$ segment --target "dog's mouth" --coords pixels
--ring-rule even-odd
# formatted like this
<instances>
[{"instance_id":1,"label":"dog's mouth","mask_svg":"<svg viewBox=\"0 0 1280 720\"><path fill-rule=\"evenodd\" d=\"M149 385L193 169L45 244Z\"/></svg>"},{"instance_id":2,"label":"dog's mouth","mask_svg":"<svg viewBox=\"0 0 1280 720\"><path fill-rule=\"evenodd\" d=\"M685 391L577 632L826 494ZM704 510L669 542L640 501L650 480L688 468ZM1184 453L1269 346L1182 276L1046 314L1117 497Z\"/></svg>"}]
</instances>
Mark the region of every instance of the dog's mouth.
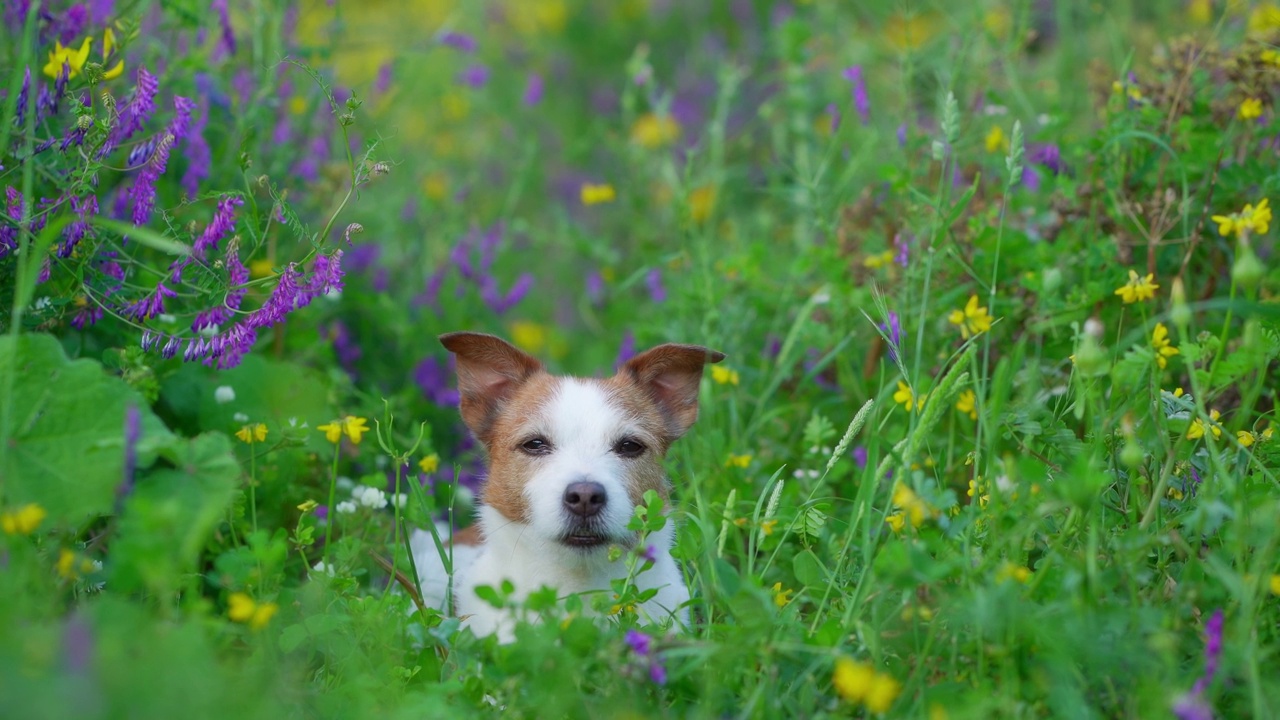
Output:
<instances>
[{"instance_id":1,"label":"dog's mouth","mask_svg":"<svg viewBox=\"0 0 1280 720\"><path fill-rule=\"evenodd\" d=\"M585 549L591 549L609 544L611 539L596 532L586 529L575 529L565 534L561 539L561 543L570 547Z\"/></svg>"}]
</instances>

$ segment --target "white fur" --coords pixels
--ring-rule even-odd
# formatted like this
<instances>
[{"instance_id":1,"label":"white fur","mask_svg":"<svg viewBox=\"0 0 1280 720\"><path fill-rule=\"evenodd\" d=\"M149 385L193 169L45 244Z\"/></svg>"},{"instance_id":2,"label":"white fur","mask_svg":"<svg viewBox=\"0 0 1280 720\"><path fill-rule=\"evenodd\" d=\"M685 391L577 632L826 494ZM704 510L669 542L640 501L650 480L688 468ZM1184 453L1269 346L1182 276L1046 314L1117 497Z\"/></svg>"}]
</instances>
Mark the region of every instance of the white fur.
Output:
<instances>
[{"instance_id":1,"label":"white fur","mask_svg":"<svg viewBox=\"0 0 1280 720\"><path fill-rule=\"evenodd\" d=\"M585 550L560 543L569 519L562 498L569 483L586 480L603 484L608 496L602 524L604 533L616 544L629 549L637 539L626 527L635 510L627 489L628 462L611 451L619 438L639 432L632 419L620 412L595 385L566 377L541 413L528 419L528 430L543 434L554 448L551 454L541 459L523 488L531 512L529 522L512 521L490 506L481 507L478 514L486 544L479 548L460 546L454 549L455 611L478 636L497 633L501 642L512 642L516 615L509 609L495 609L475 594L475 588L484 584L498 589L505 579L514 585L513 599L522 600L543 586L555 588L561 598L573 593L612 592L610 581L627 576L626 559L609 562L607 545ZM644 541L655 548L655 566L635 576L634 582L641 590L658 589L657 595L636 609L643 619L657 623L673 616L682 627L688 623L688 594L681 571L670 554L674 533L671 523ZM425 601L443 608L445 571L433 539L420 530L413 538L413 547Z\"/></svg>"}]
</instances>

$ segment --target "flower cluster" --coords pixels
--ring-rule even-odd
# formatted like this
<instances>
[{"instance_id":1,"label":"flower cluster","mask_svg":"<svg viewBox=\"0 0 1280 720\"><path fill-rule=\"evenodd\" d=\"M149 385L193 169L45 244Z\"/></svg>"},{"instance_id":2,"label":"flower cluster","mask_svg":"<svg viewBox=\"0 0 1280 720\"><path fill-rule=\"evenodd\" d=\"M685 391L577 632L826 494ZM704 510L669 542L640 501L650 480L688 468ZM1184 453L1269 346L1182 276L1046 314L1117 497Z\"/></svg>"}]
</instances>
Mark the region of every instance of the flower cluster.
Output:
<instances>
[{"instance_id":1,"label":"flower cluster","mask_svg":"<svg viewBox=\"0 0 1280 720\"><path fill-rule=\"evenodd\" d=\"M41 524L47 515L47 511L39 504L31 503L18 508L0 513L0 528L5 533L11 535L28 535L34 532Z\"/></svg>"},{"instance_id":2,"label":"flower cluster","mask_svg":"<svg viewBox=\"0 0 1280 720\"><path fill-rule=\"evenodd\" d=\"M647 667L650 680L657 685L665 685L667 681L667 675L665 667L653 646L653 639L644 633L634 629L629 629L625 636L626 643L632 651Z\"/></svg>"},{"instance_id":3,"label":"flower cluster","mask_svg":"<svg viewBox=\"0 0 1280 720\"><path fill-rule=\"evenodd\" d=\"M839 657L835 665L832 683L837 693L848 702L863 705L870 713L879 714L887 712L892 706L901 691L901 684L889 674L879 672L869 663L858 662L846 657Z\"/></svg>"},{"instance_id":4,"label":"flower cluster","mask_svg":"<svg viewBox=\"0 0 1280 720\"><path fill-rule=\"evenodd\" d=\"M989 313L987 307L979 305L979 299L976 294L971 295L964 308L953 311L947 318L950 323L959 327L963 340L971 337L990 330L994 319Z\"/></svg>"},{"instance_id":5,"label":"flower cluster","mask_svg":"<svg viewBox=\"0 0 1280 720\"><path fill-rule=\"evenodd\" d=\"M1218 224L1219 233L1223 236L1240 235L1242 231L1254 234L1265 234L1268 230L1272 215L1268 198L1263 198L1257 205L1247 204L1240 212L1227 215L1214 215L1211 219Z\"/></svg>"},{"instance_id":6,"label":"flower cluster","mask_svg":"<svg viewBox=\"0 0 1280 720\"><path fill-rule=\"evenodd\" d=\"M1149 300L1155 298L1155 292L1160 286L1154 283L1154 274L1150 273L1144 276L1139 276L1136 271L1129 269L1129 279L1126 284L1116 289L1113 293L1121 298L1126 305L1141 301Z\"/></svg>"},{"instance_id":7,"label":"flower cluster","mask_svg":"<svg viewBox=\"0 0 1280 720\"><path fill-rule=\"evenodd\" d=\"M328 442L338 444L344 435L356 445L360 444L364 434L369 430L366 417L346 416L340 419L333 420L328 424L317 426L317 430L324 432Z\"/></svg>"},{"instance_id":8,"label":"flower cluster","mask_svg":"<svg viewBox=\"0 0 1280 720\"><path fill-rule=\"evenodd\" d=\"M266 626L279 609L277 603L256 601L249 595L242 592L234 592L228 598L228 606L227 615L233 621L247 625L254 630L259 630Z\"/></svg>"}]
</instances>

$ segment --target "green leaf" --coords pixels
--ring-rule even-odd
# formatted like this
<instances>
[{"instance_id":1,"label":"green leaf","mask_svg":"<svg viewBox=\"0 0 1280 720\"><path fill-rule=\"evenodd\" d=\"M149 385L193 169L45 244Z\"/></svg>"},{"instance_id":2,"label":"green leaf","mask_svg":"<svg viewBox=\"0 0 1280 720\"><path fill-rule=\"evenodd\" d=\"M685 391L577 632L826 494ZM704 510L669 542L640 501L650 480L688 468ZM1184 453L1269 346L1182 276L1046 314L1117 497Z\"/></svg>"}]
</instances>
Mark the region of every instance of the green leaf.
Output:
<instances>
[{"instance_id":1,"label":"green leaf","mask_svg":"<svg viewBox=\"0 0 1280 720\"><path fill-rule=\"evenodd\" d=\"M821 562L811 550L804 550L797 554L793 562L793 571L798 581L809 587L818 587L826 585L828 574Z\"/></svg>"},{"instance_id":2,"label":"green leaf","mask_svg":"<svg viewBox=\"0 0 1280 720\"><path fill-rule=\"evenodd\" d=\"M107 374L99 363L87 359L69 361L55 338L45 335L0 336L0 396L8 395L0 403L0 477L5 477L8 500L14 503L37 502L48 511L52 522L75 524L112 510L117 488L123 483L126 411L131 406L139 408L141 434L137 446L139 468L149 467L158 451L170 447L175 437L151 412L141 397L124 382Z\"/></svg>"}]
</instances>

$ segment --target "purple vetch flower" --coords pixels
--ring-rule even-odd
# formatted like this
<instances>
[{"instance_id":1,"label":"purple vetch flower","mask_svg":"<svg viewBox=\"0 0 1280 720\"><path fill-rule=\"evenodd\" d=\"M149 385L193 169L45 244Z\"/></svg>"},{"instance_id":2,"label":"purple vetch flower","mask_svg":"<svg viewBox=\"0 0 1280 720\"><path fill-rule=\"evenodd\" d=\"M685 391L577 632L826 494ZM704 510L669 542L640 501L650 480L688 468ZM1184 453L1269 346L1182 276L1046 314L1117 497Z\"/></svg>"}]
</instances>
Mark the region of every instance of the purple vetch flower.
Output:
<instances>
[{"instance_id":1,"label":"purple vetch flower","mask_svg":"<svg viewBox=\"0 0 1280 720\"><path fill-rule=\"evenodd\" d=\"M363 351L353 337L348 327L340 320L335 320L330 326L321 329L321 336L332 343L336 357L339 363L348 374L355 378L356 363L363 357Z\"/></svg>"},{"instance_id":2,"label":"purple vetch flower","mask_svg":"<svg viewBox=\"0 0 1280 720\"><path fill-rule=\"evenodd\" d=\"M895 234L893 242L895 250L895 262L900 266L904 268L908 267L909 263L909 243L907 239L901 232Z\"/></svg>"},{"instance_id":3,"label":"purple vetch flower","mask_svg":"<svg viewBox=\"0 0 1280 720\"><path fill-rule=\"evenodd\" d=\"M1205 624L1205 672L1196 682L1190 692L1183 695L1176 700L1173 707L1174 714L1181 720L1213 720L1213 707L1204 696L1218 671L1223 647L1223 637L1224 617L1222 609L1218 609Z\"/></svg>"},{"instance_id":4,"label":"purple vetch flower","mask_svg":"<svg viewBox=\"0 0 1280 720\"><path fill-rule=\"evenodd\" d=\"M829 131L834 134L840 126L841 116L838 106L834 103L829 103L827 106L825 111L829 118Z\"/></svg>"},{"instance_id":5,"label":"purple vetch flower","mask_svg":"<svg viewBox=\"0 0 1280 720\"><path fill-rule=\"evenodd\" d=\"M888 311L887 322L879 325L880 330L887 334L889 347L888 351L891 362L897 363L899 359L899 354L901 347L901 342L902 334L899 315L892 311Z\"/></svg>"},{"instance_id":6,"label":"purple vetch flower","mask_svg":"<svg viewBox=\"0 0 1280 720\"><path fill-rule=\"evenodd\" d=\"M648 544L640 554L640 557L646 561L652 563L657 561L657 548L652 544Z\"/></svg>"},{"instance_id":7,"label":"purple vetch flower","mask_svg":"<svg viewBox=\"0 0 1280 720\"><path fill-rule=\"evenodd\" d=\"M651 637L635 629L629 629L625 635L625 641L636 654L642 657L648 657L652 650L652 641Z\"/></svg>"},{"instance_id":8,"label":"purple vetch flower","mask_svg":"<svg viewBox=\"0 0 1280 720\"><path fill-rule=\"evenodd\" d=\"M17 99L15 113L15 125L18 127L23 127L30 93L31 76L29 66L25 71L23 83Z\"/></svg>"},{"instance_id":9,"label":"purple vetch flower","mask_svg":"<svg viewBox=\"0 0 1280 720\"><path fill-rule=\"evenodd\" d=\"M90 22L94 25L104 25L115 17L115 5L114 0L90 0L89 5L89 16Z\"/></svg>"},{"instance_id":10,"label":"purple vetch flower","mask_svg":"<svg viewBox=\"0 0 1280 720\"><path fill-rule=\"evenodd\" d=\"M216 250L219 242L230 234L235 234L235 216L236 208L242 205L244 201L240 196L228 195L219 200L213 218L193 244L192 253L196 258L204 260L209 250Z\"/></svg>"},{"instance_id":11,"label":"purple vetch flower","mask_svg":"<svg viewBox=\"0 0 1280 720\"><path fill-rule=\"evenodd\" d=\"M487 84L489 77L489 70L485 65L477 63L469 66L458 75L458 83L477 89L483 87Z\"/></svg>"},{"instance_id":12,"label":"purple vetch flower","mask_svg":"<svg viewBox=\"0 0 1280 720\"><path fill-rule=\"evenodd\" d=\"M88 326L94 325L97 321L101 320L104 315L103 309L92 301L88 301L84 306L80 307L73 316L70 322L71 326L79 330L83 330Z\"/></svg>"},{"instance_id":13,"label":"purple vetch flower","mask_svg":"<svg viewBox=\"0 0 1280 720\"><path fill-rule=\"evenodd\" d=\"M341 268L341 261L344 250L338 249L328 256L322 254L317 256L313 262L311 280L307 290L312 297L342 290L344 273Z\"/></svg>"},{"instance_id":14,"label":"purple vetch flower","mask_svg":"<svg viewBox=\"0 0 1280 720\"><path fill-rule=\"evenodd\" d=\"M662 281L662 271L658 268L653 268L645 275L645 284L648 290L651 300L655 303L663 303L667 298L667 293Z\"/></svg>"},{"instance_id":15,"label":"purple vetch flower","mask_svg":"<svg viewBox=\"0 0 1280 720\"><path fill-rule=\"evenodd\" d=\"M413 380L422 392L425 398L437 406L448 408L456 407L459 401L459 392L452 387L452 360L442 363L434 357L429 356L421 361L415 368L413 372Z\"/></svg>"},{"instance_id":16,"label":"purple vetch flower","mask_svg":"<svg viewBox=\"0 0 1280 720\"><path fill-rule=\"evenodd\" d=\"M249 279L250 274L246 266L241 262L237 253L230 250L226 256L225 262L228 272L228 285L231 289L227 292L222 303L208 310L198 313L191 327L193 331L198 332L207 328L218 326L230 320L234 311L238 310L247 292L246 284Z\"/></svg>"},{"instance_id":17,"label":"purple vetch flower","mask_svg":"<svg viewBox=\"0 0 1280 720\"><path fill-rule=\"evenodd\" d=\"M121 109L119 122L113 130L99 153L99 157L104 156L129 139L141 129L154 111L156 94L159 88L159 80L144 67L140 67L136 76L136 87L128 103Z\"/></svg>"},{"instance_id":18,"label":"purple vetch flower","mask_svg":"<svg viewBox=\"0 0 1280 720\"><path fill-rule=\"evenodd\" d=\"M896 139L900 148L905 147L907 142L907 124L904 122L899 125L896 132Z\"/></svg>"},{"instance_id":19,"label":"purple vetch flower","mask_svg":"<svg viewBox=\"0 0 1280 720\"><path fill-rule=\"evenodd\" d=\"M1027 163L1023 168L1020 182L1021 186L1030 192L1034 193L1039 192L1041 185L1040 175L1033 165Z\"/></svg>"},{"instance_id":20,"label":"purple vetch flower","mask_svg":"<svg viewBox=\"0 0 1280 720\"><path fill-rule=\"evenodd\" d=\"M851 83L852 96L855 109L864 125L869 123L869 101L862 69L859 65L854 65L842 71L842 77Z\"/></svg>"},{"instance_id":21,"label":"purple vetch flower","mask_svg":"<svg viewBox=\"0 0 1280 720\"><path fill-rule=\"evenodd\" d=\"M293 172L302 179L312 183L318 180L320 166L330 158L330 145L328 136L322 133L318 133L310 140L305 151L293 167Z\"/></svg>"},{"instance_id":22,"label":"purple vetch flower","mask_svg":"<svg viewBox=\"0 0 1280 720\"><path fill-rule=\"evenodd\" d=\"M186 151L185 155L188 161L187 168L181 180L181 184L188 196L193 197L199 195L199 185L201 181L208 178L210 174L211 158L211 152L204 135L208 120L208 96L205 100L195 117L185 142Z\"/></svg>"},{"instance_id":23,"label":"purple vetch flower","mask_svg":"<svg viewBox=\"0 0 1280 720\"><path fill-rule=\"evenodd\" d=\"M1056 144L1050 143L1036 143L1029 146L1026 154L1028 163L1042 166L1056 175L1061 173L1064 168L1061 158L1060 150Z\"/></svg>"},{"instance_id":24,"label":"purple vetch flower","mask_svg":"<svg viewBox=\"0 0 1280 720\"><path fill-rule=\"evenodd\" d=\"M528 75L522 99L525 105L530 107L538 105L542 99L544 92L544 80L542 75L536 72L532 72Z\"/></svg>"},{"instance_id":25,"label":"purple vetch flower","mask_svg":"<svg viewBox=\"0 0 1280 720\"><path fill-rule=\"evenodd\" d=\"M636 343L634 335L630 329L625 331L614 365L615 369L620 367L626 362L636 355Z\"/></svg>"},{"instance_id":26,"label":"purple vetch flower","mask_svg":"<svg viewBox=\"0 0 1280 720\"><path fill-rule=\"evenodd\" d=\"M868 461L868 451L866 447L862 445L858 445L853 448L851 454L856 466L860 470L866 468Z\"/></svg>"},{"instance_id":27,"label":"purple vetch flower","mask_svg":"<svg viewBox=\"0 0 1280 720\"><path fill-rule=\"evenodd\" d=\"M532 274L526 272L521 274L512 286L502 298L499 308L494 308L497 313L502 314L509 310L523 300L532 288L534 283L534 279Z\"/></svg>"},{"instance_id":28,"label":"purple vetch flower","mask_svg":"<svg viewBox=\"0 0 1280 720\"><path fill-rule=\"evenodd\" d=\"M664 686L667 681L667 674L664 665L655 657L649 667L649 674L651 682L659 686Z\"/></svg>"},{"instance_id":29,"label":"purple vetch flower","mask_svg":"<svg viewBox=\"0 0 1280 720\"><path fill-rule=\"evenodd\" d=\"M234 55L236 48L236 40L233 29L231 25L227 0L212 0L211 4L211 8L218 13L221 32L220 47L227 55Z\"/></svg>"},{"instance_id":30,"label":"purple vetch flower","mask_svg":"<svg viewBox=\"0 0 1280 720\"><path fill-rule=\"evenodd\" d=\"M70 197L70 205L72 212L76 214L77 219L68 225L63 234L63 238L56 255L61 258L70 257L76 246L90 230L88 219L98 213L98 206L97 197L91 193L82 198Z\"/></svg>"},{"instance_id":31,"label":"purple vetch flower","mask_svg":"<svg viewBox=\"0 0 1280 720\"><path fill-rule=\"evenodd\" d=\"M174 100L176 113L151 158L139 174L136 183L132 189L133 208L132 219L135 225L143 225L149 220L154 204L157 180L167 167L167 162L173 145L185 136L189 128L191 111L196 107L193 102L178 95Z\"/></svg>"},{"instance_id":32,"label":"purple vetch flower","mask_svg":"<svg viewBox=\"0 0 1280 720\"><path fill-rule=\"evenodd\" d=\"M477 43L471 36L457 32L451 31L442 34L439 38L439 42L444 45L465 53L474 53L477 48Z\"/></svg>"},{"instance_id":33,"label":"purple vetch flower","mask_svg":"<svg viewBox=\"0 0 1280 720\"><path fill-rule=\"evenodd\" d=\"M588 299L595 305L600 305L603 300L605 288L602 275L598 272L592 272L587 276L585 289Z\"/></svg>"},{"instance_id":34,"label":"purple vetch flower","mask_svg":"<svg viewBox=\"0 0 1280 720\"><path fill-rule=\"evenodd\" d=\"M374 86L375 91L380 94L385 94L390 88L394 75L394 61L388 60L379 67Z\"/></svg>"},{"instance_id":35,"label":"purple vetch flower","mask_svg":"<svg viewBox=\"0 0 1280 720\"><path fill-rule=\"evenodd\" d=\"M164 302L166 298L176 297L176 293L161 282L157 284L154 291L140 300L120 308L120 316L140 322L157 316L165 312Z\"/></svg>"},{"instance_id":36,"label":"purple vetch flower","mask_svg":"<svg viewBox=\"0 0 1280 720\"><path fill-rule=\"evenodd\" d=\"M323 521L327 520L329 512L328 505L320 504L313 509L313 513L319 521Z\"/></svg>"},{"instance_id":37,"label":"purple vetch flower","mask_svg":"<svg viewBox=\"0 0 1280 720\"><path fill-rule=\"evenodd\" d=\"M18 248L19 227L16 222L11 224L6 222L0 225L0 258L4 257ZM23 213L24 203L22 193L12 186L7 186L6 191L6 209L7 215L15 220L21 220Z\"/></svg>"}]
</instances>

